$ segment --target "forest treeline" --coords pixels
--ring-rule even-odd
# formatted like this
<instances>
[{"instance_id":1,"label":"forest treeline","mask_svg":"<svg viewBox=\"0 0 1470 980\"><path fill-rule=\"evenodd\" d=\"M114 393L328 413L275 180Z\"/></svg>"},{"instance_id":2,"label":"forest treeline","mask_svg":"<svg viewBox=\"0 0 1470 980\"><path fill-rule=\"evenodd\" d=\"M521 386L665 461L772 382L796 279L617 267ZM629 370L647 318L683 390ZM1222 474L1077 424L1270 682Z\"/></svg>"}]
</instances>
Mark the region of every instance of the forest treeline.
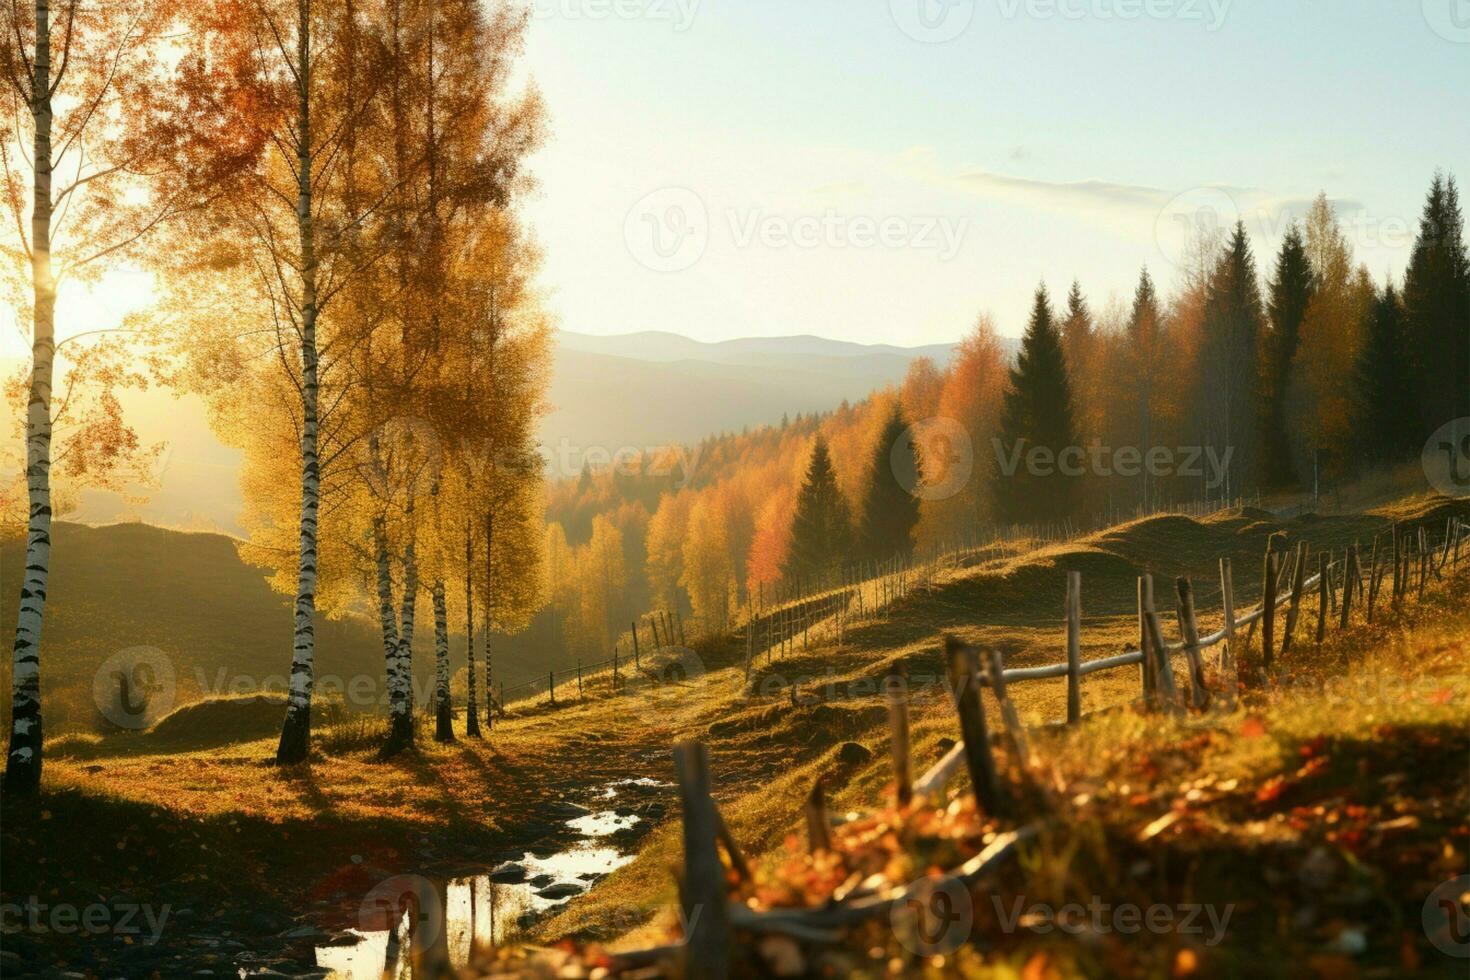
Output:
<instances>
[{"instance_id":1,"label":"forest treeline","mask_svg":"<svg viewBox=\"0 0 1470 980\"><path fill-rule=\"evenodd\" d=\"M632 618L649 608L680 609L702 624L723 624L743 605L827 570L939 545L987 527L1069 521L1075 524L1184 502L1230 500L1256 491L1316 491L1417 456L1433 430L1470 412L1470 278L1457 185L1452 175L1435 175L1426 198L1409 264L1401 281L1379 281L1359 262L1325 194L1286 233L1263 270L1243 225L1199 236L1178 289L1165 297L1145 267L1128 301L1094 307L1077 281L1060 300L1039 286L1017 359L1008 362L991 317L981 316L945 366L917 359L901 385L835 411L707 440L687 452L629 457L549 489L547 561L554 584L529 638L583 656L605 656Z\"/></svg>"}]
</instances>

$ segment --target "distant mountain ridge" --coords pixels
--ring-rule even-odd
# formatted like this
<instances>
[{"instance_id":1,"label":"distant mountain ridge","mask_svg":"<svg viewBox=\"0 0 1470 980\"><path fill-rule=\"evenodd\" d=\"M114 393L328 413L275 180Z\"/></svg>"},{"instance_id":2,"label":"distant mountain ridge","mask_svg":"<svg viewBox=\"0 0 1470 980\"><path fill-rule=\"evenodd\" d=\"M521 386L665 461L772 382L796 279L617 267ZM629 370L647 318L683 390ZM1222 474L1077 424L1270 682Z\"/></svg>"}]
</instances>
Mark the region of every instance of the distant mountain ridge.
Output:
<instances>
[{"instance_id":1,"label":"distant mountain ridge","mask_svg":"<svg viewBox=\"0 0 1470 980\"><path fill-rule=\"evenodd\" d=\"M910 360L926 356L941 363L948 361L958 343L905 347L888 344L863 344L826 338L808 334L783 336L738 338L724 341L706 342L665 331L644 331L627 334L599 336L569 331L557 331L559 349L605 354L643 360L666 362L687 360L743 361L748 358L766 356L787 356L870 357L876 355L888 355Z\"/></svg>"},{"instance_id":2,"label":"distant mountain ridge","mask_svg":"<svg viewBox=\"0 0 1470 980\"><path fill-rule=\"evenodd\" d=\"M552 409L541 425L542 446L552 478L575 475L586 461L605 461L622 448L650 449L675 443L694 444L711 435L778 423L783 416L829 411L903 379L913 361L926 356L942 366L952 357L956 344L935 344L907 347L890 344L863 344L808 335L742 338L711 343L672 333L652 331L605 336L559 331L547 399ZM168 443L157 468L158 487L133 488L131 500L110 491L84 490L81 508L69 518L86 523L141 520L160 525L239 534L243 502L238 485L239 452L222 444L208 427L205 408L196 396L177 397L162 389L123 393L124 412L145 444Z\"/></svg>"},{"instance_id":3,"label":"distant mountain ridge","mask_svg":"<svg viewBox=\"0 0 1470 980\"><path fill-rule=\"evenodd\" d=\"M655 330L607 337L560 331L549 401L553 407L541 429L553 476L574 475L585 461L604 459L624 448L644 449L675 443L694 443L710 435L779 422L782 416L828 411L903 379L913 361L926 356L941 366L948 362L958 344L936 344L913 347L869 345L805 335L743 338L718 342L706 342Z\"/></svg>"}]
</instances>

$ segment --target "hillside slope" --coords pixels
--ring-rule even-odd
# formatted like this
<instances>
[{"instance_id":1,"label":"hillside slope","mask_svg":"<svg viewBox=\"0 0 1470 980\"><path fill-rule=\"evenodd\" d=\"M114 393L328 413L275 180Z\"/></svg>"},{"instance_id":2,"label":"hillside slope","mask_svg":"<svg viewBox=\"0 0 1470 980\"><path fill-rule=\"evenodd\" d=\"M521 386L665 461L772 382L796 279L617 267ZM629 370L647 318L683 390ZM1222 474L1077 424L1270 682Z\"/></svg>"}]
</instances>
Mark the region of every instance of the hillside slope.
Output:
<instances>
[{"instance_id":1,"label":"hillside slope","mask_svg":"<svg viewBox=\"0 0 1470 980\"><path fill-rule=\"evenodd\" d=\"M135 522L96 527L59 521L53 528L53 560L42 645L42 671L48 734L106 727L93 700L93 681L99 667L117 652L137 647L156 647L171 665L176 685L172 703L180 705L206 694L238 694L264 689L282 690L290 664L293 626L290 600L268 587L263 571L241 561L233 538L213 533L175 531ZM357 687L348 708L377 712L384 663L377 625L355 615L338 620L319 619L316 633L318 689ZM0 536L0 581L9 600L12 583L19 583L24 541L17 533ZM415 637L415 672L423 691L432 673L432 635L427 626ZM463 663L463 638L457 636L452 655ZM514 654L506 652L503 666L515 667ZM8 688L9 658L1 669Z\"/></svg>"}]
</instances>

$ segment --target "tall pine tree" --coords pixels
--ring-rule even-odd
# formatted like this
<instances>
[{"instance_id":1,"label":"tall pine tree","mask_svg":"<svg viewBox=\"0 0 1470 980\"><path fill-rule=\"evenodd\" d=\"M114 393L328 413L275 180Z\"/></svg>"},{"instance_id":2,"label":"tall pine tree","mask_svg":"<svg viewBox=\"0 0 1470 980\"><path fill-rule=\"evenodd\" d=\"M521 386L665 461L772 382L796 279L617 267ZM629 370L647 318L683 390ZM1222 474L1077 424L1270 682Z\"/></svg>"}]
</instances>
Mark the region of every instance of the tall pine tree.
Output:
<instances>
[{"instance_id":1,"label":"tall pine tree","mask_svg":"<svg viewBox=\"0 0 1470 980\"><path fill-rule=\"evenodd\" d=\"M1159 438L1167 399L1165 363L1162 356L1164 343L1164 318L1152 279L1146 267L1141 270L1127 324L1127 362L1130 369L1128 381L1136 401L1138 422L1135 434L1136 446L1146 455ZM1147 467L1139 467L1138 479L1140 504L1146 508L1157 495L1157 489Z\"/></svg>"},{"instance_id":2,"label":"tall pine tree","mask_svg":"<svg viewBox=\"0 0 1470 980\"><path fill-rule=\"evenodd\" d=\"M1058 329L1044 284L1035 293L1033 309L1003 403L997 449L999 466L996 487L997 512L1012 522L1031 523L1059 519L1069 515L1075 495L1082 460L1057 458L1064 450L1077 445L1072 393Z\"/></svg>"},{"instance_id":3,"label":"tall pine tree","mask_svg":"<svg viewBox=\"0 0 1470 980\"><path fill-rule=\"evenodd\" d=\"M1418 396L1420 440L1451 419L1470 415L1470 270L1463 233L1463 219L1454 178L1435 174L1421 218L1420 228L1406 272L1402 299L1406 340Z\"/></svg>"},{"instance_id":4,"label":"tall pine tree","mask_svg":"<svg viewBox=\"0 0 1470 980\"><path fill-rule=\"evenodd\" d=\"M1067 297L1067 311L1061 327L1062 343L1070 381L1074 394L1078 393L1087 369L1093 338L1093 319L1080 288L1080 283L1074 279Z\"/></svg>"},{"instance_id":5,"label":"tall pine tree","mask_svg":"<svg viewBox=\"0 0 1470 980\"><path fill-rule=\"evenodd\" d=\"M1417 451L1418 409L1403 331L1403 310L1398 296L1391 283L1377 297L1368 316L1354 378L1354 430L1359 462L1368 465L1389 463L1404 459Z\"/></svg>"},{"instance_id":6,"label":"tall pine tree","mask_svg":"<svg viewBox=\"0 0 1470 980\"><path fill-rule=\"evenodd\" d=\"M1300 342L1301 328L1314 290L1314 276L1299 226L1293 225L1284 237L1269 287L1268 312L1262 357L1260 435L1262 478L1270 486L1287 486L1295 480L1292 453L1287 429L1286 406L1292 366Z\"/></svg>"},{"instance_id":7,"label":"tall pine tree","mask_svg":"<svg viewBox=\"0 0 1470 980\"><path fill-rule=\"evenodd\" d=\"M1227 245L1217 261L1206 287L1200 359L1199 407L1204 447L1214 452L1224 468L1224 484L1215 491L1227 497L1238 494L1255 481L1257 475L1254 445L1259 399L1259 346L1262 329L1263 306L1252 252L1243 222L1238 221Z\"/></svg>"},{"instance_id":8,"label":"tall pine tree","mask_svg":"<svg viewBox=\"0 0 1470 980\"><path fill-rule=\"evenodd\" d=\"M921 472L917 445L907 435L908 424L896 402L874 447L859 531L859 545L865 557L875 560L886 560L896 555L907 557L914 548L914 531L919 519L919 499L913 491L919 485Z\"/></svg>"},{"instance_id":9,"label":"tall pine tree","mask_svg":"<svg viewBox=\"0 0 1470 980\"><path fill-rule=\"evenodd\" d=\"M782 576L788 580L815 575L834 568L849 557L851 533L848 507L837 484L827 444L819 434L815 440L804 482L798 495L789 551L782 565Z\"/></svg>"}]
</instances>

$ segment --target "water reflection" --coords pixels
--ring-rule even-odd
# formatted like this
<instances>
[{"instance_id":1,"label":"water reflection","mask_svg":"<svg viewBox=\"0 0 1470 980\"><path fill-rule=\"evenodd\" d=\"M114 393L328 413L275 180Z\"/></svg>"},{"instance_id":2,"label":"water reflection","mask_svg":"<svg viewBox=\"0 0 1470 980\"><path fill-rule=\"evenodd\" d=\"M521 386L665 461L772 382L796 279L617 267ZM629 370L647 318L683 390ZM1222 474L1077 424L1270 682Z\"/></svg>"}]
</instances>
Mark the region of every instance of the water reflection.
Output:
<instances>
[{"instance_id":1,"label":"water reflection","mask_svg":"<svg viewBox=\"0 0 1470 980\"><path fill-rule=\"evenodd\" d=\"M377 885L365 900L358 916L359 927L348 930L345 937L357 937L356 943L317 946L315 962L343 980L379 980L383 977L417 980L444 975L446 969L468 966L474 950L502 946L522 932L524 923L590 888L592 883L632 860L632 856L609 847L579 847L540 859L527 852L519 863L526 871L527 883L494 883L487 874L435 882L418 875L397 876Z\"/></svg>"},{"instance_id":2,"label":"water reflection","mask_svg":"<svg viewBox=\"0 0 1470 980\"><path fill-rule=\"evenodd\" d=\"M315 962L343 980L379 980L384 977L413 980L444 975L447 969L468 966L474 949L501 945L521 931L517 920L534 906L534 897L529 886L493 883L485 876L454 879L437 885L420 876L399 876L375 888L359 914L361 928L349 929L346 935L358 939L354 944L317 946Z\"/></svg>"}]
</instances>

